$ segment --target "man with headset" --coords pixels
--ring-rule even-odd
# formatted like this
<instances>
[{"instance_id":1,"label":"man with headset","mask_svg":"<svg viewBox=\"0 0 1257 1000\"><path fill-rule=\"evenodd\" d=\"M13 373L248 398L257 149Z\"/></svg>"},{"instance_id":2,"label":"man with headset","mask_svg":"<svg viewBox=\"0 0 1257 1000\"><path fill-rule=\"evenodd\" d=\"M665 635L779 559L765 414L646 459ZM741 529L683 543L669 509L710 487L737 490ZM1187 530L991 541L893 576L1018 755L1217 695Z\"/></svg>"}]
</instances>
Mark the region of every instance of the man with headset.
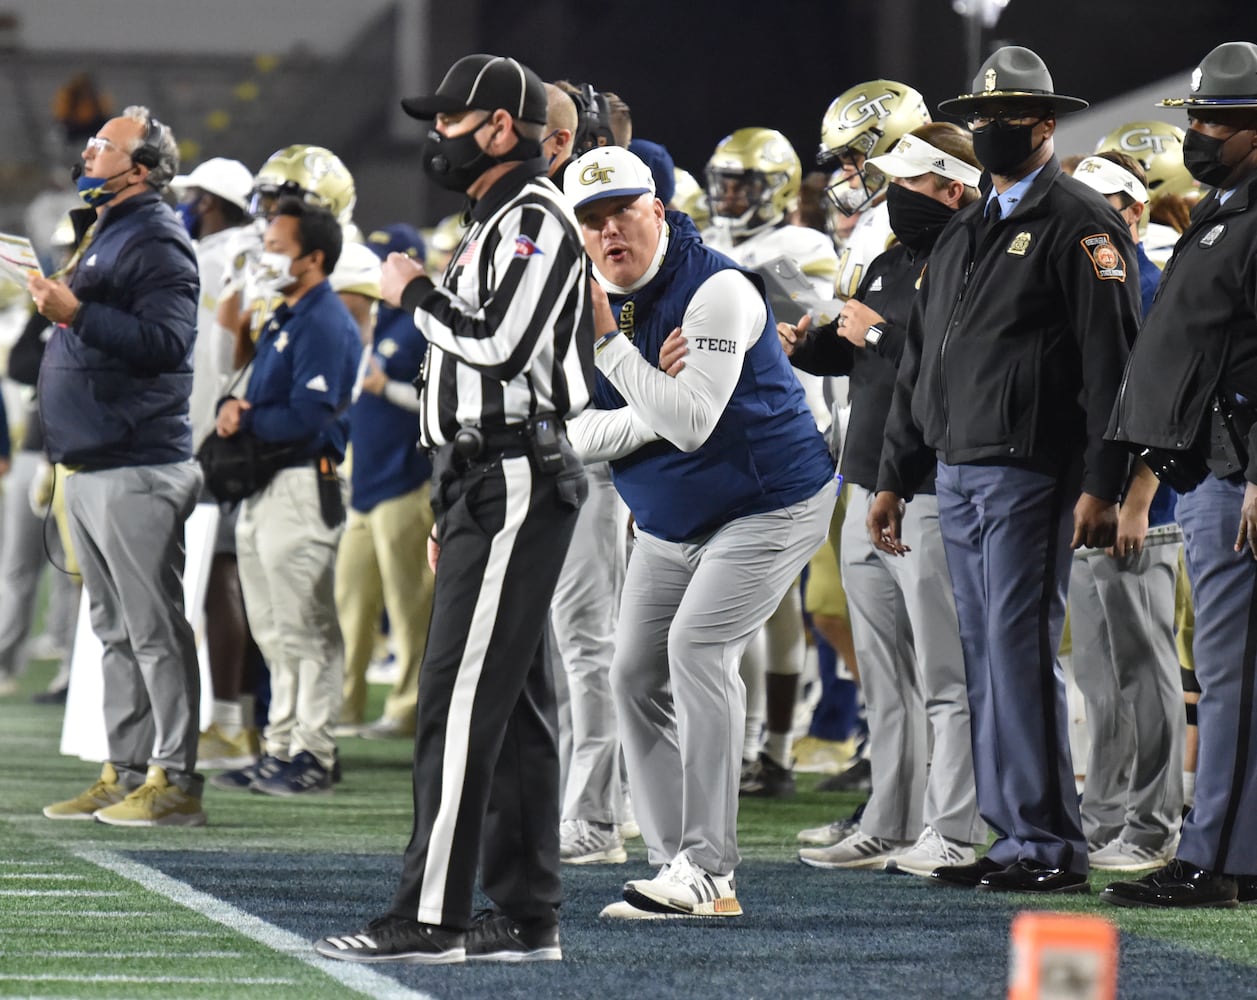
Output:
<instances>
[{"instance_id":1,"label":"man with headset","mask_svg":"<svg viewBox=\"0 0 1257 1000\"><path fill-rule=\"evenodd\" d=\"M108 755L99 780L77 797L45 808L51 819L91 819L120 826L203 825L202 778L195 771L198 733L199 681L195 641L183 609L184 525L200 493L201 473L193 458L189 405L199 284L195 253L185 227L160 196L178 169L178 152L171 132L143 107L133 106L109 121L86 143L77 188L87 207L72 213L78 250L60 277L31 276L27 283L38 310L55 324L40 368L39 399L48 456L73 470L64 487L71 534L90 600L92 626L101 640Z\"/></svg>"}]
</instances>

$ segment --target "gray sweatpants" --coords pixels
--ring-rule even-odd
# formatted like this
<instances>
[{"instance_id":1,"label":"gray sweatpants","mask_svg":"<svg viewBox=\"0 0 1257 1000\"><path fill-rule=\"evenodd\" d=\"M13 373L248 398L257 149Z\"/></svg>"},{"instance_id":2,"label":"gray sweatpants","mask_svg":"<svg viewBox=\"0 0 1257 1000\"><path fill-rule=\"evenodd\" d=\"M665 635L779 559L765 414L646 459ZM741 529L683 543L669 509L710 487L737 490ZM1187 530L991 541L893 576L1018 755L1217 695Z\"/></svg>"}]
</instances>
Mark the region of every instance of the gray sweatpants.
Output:
<instances>
[{"instance_id":1,"label":"gray sweatpants","mask_svg":"<svg viewBox=\"0 0 1257 1000\"><path fill-rule=\"evenodd\" d=\"M741 751L745 716L745 690L738 672L743 649L779 603L785 591L826 538L836 496L835 485L828 483L812 497L783 509L733 520L706 538L686 543L667 542L638 530L624 585L611 677L634 806L652 865L667 863L683 851L697 865L716 874L729 874L740 860L736 832Z\"/></svg>"},{"instance_id":2,"label":"gray sweatpants","mask_svg":"<svg viewBox=\"0 0 1257 1000\"><path fill-rule=\"evenodd\" d=\"M620 775L620 747L615 709L610 686L615 627L625 569L625 532L628 514L613 484L607 463L596 463L585 468L590 494L578 513L575 531L555 589L551 608L556 672L566 695L566 711L559 712L563 780L562 819L607 824L620 822L623 796Z\"/></svg>"},{"instance_id":3,"label":"gray sweatpants","mask_svg":"<svg viewBox=\"0 0 1257 1000\"><path fill-rule=\"evenodd\" d=\"M182 577L185 563L184 524L196 504L203 479L198 464L190 462L78 472L65 478L65 494L71 534L87 592L93 629L102 642L103 706L110 761L118 767L126 784L140 784L148 765L163 766L171 782L194 794L200 794L201 780L195 773L199 718L199 671L194 635L184 610Z\"/></svg>"},{"instance_id":4,"label":"gray sweatpants","mask_svg":"<svg viewBox=\"0 0 1257 1000\"><path fill-rule=\"evenodd\" d=\"M872 544L865 524L871 493L851 483L841 545L842 575L868 717L873 792L859 824L863 833L897 841L915 840L927 824L947 838L968 843L984 842L987 829L978 812L964 658L938 516L937 497L919 493L907 507L902 527L903 541L911 550L902 557L881 553Z\"/></svg>"},{"instance_id":5,"label":"gray sweatpants","mask_svg":"<svg viewBox=\"0 0 1257 1000\"><path fill-rule=\"evenodd\" d=\"M1091 747L1080 806L1084 832L1092 845L1118 839L1154 850L1166 846L1178 828L1183 799L1182 768L1185 722L1174 633L1175 583L1179 547L1177 526L1170 525L1171 536L1152 534L1139 555L1115 558L1098 549L1080 551L1073 559L1069 593L1074 675L1085 700Z\"/></svg>"}]
</instances>

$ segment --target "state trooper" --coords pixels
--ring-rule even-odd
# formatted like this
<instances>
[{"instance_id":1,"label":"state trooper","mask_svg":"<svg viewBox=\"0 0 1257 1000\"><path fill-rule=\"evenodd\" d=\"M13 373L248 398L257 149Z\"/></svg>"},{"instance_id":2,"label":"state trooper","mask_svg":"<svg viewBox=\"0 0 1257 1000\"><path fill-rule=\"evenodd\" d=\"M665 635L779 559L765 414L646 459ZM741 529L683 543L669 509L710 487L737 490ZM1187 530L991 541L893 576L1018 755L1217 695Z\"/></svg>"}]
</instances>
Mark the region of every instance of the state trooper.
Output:
<instances>
[{"instance_id":1,"label":"state trooper","mask_svg":"<svg viewBox=\"0 0 1257 1000\"><path fill-rule=\"evenodd\" d=\"M1194 806L1183 822L1180 844L1168 864L1138 880L1110 884L1102 898L1117 905L1170 907L1225 906L1257 899L1257 710L1253 650L1257 632L1257 412L1257 264L1257 44L1229 41L1212 50L1192 73L1189 96L1161 103L1186 109L1191 123L1183 144L1184 163L1199 182L1214 189L1199 205L1166 270L1157 298L1131 355L1110 426L1110 437L1144 447L1144 461L1184 492L1177 506L1196 609L1194 650L1201 695L1198 707L1199 759Z\"/></svg>"}]
</instances>

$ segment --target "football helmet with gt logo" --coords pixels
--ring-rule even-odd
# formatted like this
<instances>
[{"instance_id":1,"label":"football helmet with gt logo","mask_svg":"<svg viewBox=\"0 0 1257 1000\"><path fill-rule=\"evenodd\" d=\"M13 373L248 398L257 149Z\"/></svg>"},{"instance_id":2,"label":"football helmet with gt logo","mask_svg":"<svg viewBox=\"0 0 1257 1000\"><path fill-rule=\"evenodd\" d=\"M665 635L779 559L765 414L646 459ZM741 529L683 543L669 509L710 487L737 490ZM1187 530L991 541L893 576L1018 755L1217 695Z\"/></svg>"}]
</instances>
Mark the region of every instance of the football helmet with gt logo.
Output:
<instances>
[{"instance_id":1,"label":"football helmet with gt logo","mask_svg":"<svg viewBox=\"0 0 1257 1000\"><path fill-rule=\"evenodd\" d=\"M326 148L308 145L291 145L272 154L255 176L249 207L250 213L256 217L269 215L280 197L295 196L310 204L321 206L331 211L343 226L351 225L356 196L353 177L338 156Z\"/></svg>"},{"instance_id":2,"label":"football helmet with gt logo","mask_svg":"<svg viewBox=\"0 0 1257 1000\"><path fill-rule=\"evenodd\" d=\"M867 159L890 151L902 135L931 121L921 93L906 85L895 81L877 79L852 87L833 100L823 118L817 164L827 171L838 171L835 182L826 189L826 193L837 208L846 216L863 211L886 189L888 178L878 169L864 165Z\"/></svg>"},{"instance_id":3,"label":"football helmet with gt logo","mask_svg":"<svg viewBox=\"0 0 1257 1000\"><path fill-rule=\"evenodd\" d=\"M1153 198L1166 194L1189 196L1199 193L1199 185L1183 165L1182 146L1185 134L1183 129L1165 122L1151 120L1125 123L1101 139L1096 148L1096 152L1117 151L1131 156L1138 161L1145 171L1149 195Z\"/></svg>"},{"instance_id":4,"label":"football helmet with gt logo","mask_svg":"<svg viewBox=\"0 0 1257 1000\"><path fill-rule=\"evenodd\" d=\"M725 137L717 146L706 166L707 191L712 225L727 229L735 242L784 221L786 214L796 206L802 177L801 162L789 141L780 132L767 128L750 127L740 129Z\"/></svg>"}]
</instances>

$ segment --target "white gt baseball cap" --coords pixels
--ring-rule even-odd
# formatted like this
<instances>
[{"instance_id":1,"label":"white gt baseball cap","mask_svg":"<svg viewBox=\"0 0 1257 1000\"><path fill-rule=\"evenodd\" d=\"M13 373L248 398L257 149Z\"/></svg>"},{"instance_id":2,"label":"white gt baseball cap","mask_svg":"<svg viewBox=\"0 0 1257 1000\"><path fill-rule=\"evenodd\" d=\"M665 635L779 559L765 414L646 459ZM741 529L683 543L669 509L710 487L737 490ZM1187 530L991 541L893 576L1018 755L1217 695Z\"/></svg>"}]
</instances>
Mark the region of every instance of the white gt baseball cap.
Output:
<instances>
[{"instance_id":1,"label":"white gt baseball cap","mask_svg":"<svg viewBox=\"0 0 1257 1000\"><path fill-rule=\"evenodd\" d=\"M594 200L616 197L655 194L656 189L653 176L648 166L637 156L626 148L618 146L605 146L589 150L568 166L564 174L563 189L574 210Z\"/></svg>"},{"instance_id":2,"label":"white gt baseball cap","mask_svg":"<svg viewBox=\"0 0 1257 1000\"><path fill-rule=\"evenodd\" d=\"M1137 203L1147 204L1149 197L1146 187L1131 173L1120 165L1105 157L1096 155L1087 157L1080 161L1074 171L1074 178L1101 194L1126 193Z\"/></svg>"}]
</instances>

